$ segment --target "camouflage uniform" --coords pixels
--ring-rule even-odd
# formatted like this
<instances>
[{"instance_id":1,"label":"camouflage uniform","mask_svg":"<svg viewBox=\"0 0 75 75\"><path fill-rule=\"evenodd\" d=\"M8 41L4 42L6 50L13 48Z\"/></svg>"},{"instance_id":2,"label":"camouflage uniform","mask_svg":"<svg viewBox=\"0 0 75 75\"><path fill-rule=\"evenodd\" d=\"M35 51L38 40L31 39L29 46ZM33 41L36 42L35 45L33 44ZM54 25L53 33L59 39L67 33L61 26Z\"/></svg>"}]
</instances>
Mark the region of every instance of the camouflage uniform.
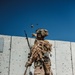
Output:
<instances>
[{"instance_id":1,"label":"camouflage uniform","mask_svg":"<svg viewBox=\"0 0 75 75\"><path fill-rule=\"evenodd\" d=\"M32 64L34 61L35 70L34 71L34 75L53 75L49 73L51 72L51 62L49 58L49 54L51 51L51 46L52 46L48 41L44 40L44 37L48 35L48 34L47 30L43 29L38 29L36 32L36 39L33 46L32 45L31 51L31 55L29 59L29 60L26 65L28 65L28 66Z\"/></svg>"}]
</instances>

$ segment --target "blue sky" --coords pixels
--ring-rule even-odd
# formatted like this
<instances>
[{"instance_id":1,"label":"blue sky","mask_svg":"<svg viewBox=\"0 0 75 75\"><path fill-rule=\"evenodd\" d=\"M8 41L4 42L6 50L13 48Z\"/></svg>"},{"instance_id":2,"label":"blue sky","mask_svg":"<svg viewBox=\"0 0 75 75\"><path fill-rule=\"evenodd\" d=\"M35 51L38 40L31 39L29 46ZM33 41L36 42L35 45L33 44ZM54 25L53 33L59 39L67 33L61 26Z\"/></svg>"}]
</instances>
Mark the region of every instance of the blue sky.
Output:
<instances>
[{"instance_id":1,"label":"blue sky","mask_svg":"<svg viewBox=\"0 0 75 75\"><path fill-rule=\"evenodd\" d=\"M69 0L0 0L0 34L6 35L17 36L24 36L24 31L25 29L29 37L31 37L31 33L34 33L36 29L40 28L44 28L48 30L49 32L49 36L46 37L46 39L57 40L70 41L74 41L75 43L75 1ZM34 27L32 30L31 25L32 23L34 26ZM36 25L37 24L39 25Z\"/></svg>"}]
</instances>

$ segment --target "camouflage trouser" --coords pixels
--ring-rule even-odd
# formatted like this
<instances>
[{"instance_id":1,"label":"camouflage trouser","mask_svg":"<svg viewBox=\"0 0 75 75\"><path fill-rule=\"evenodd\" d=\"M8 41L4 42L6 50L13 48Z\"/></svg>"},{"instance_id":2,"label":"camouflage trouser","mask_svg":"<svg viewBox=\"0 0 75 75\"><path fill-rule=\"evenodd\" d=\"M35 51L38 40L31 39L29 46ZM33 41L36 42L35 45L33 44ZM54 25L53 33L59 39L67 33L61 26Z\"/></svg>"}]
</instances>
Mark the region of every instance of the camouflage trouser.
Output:
<instances>
[{"instance_id":1,"label":"camouflage trouser","mask_svg":"<svg viewBox=\"0 0 75 75\"><path fill-rule=\"evenodd\" d=\"M50 62L44 62L44 65L45 75L52 75L50 74L51 70L51 66Z\"/></svg>"},{"instance_id":2,"label":"camouflage trouser","mask_svg":"<svg viewBox=\"0 0 75 75\"><path fill-rule=\"evenodd\" d=\"M45 75L44 68L39 69L41 68L40 67L36 67L34 71L34 75Z\"/></svg>"},{"instance_id":3,"label":"camouflage trouser","mask_svg":"<svg viewBox=\"0 0 75 75\"><path fill-rule=\"evenodd\" d=\"M44 69L43 65L41 61L37 61L35 62L34 63L35 68L34 71L34 75L45 75Z\"/></svg>"},{"instance_id":4,"label":"camouflage trouser","mask_svg":"<svg viewBox=\"0 0 75 75\"><path fill-rule=\"evenodd\" d=\"M45 61L43 65L42 64L42 68L40 68L40 66L35 67L34 74L35 75L53 75L51 69L51 62L49 61Z\"/></svg>"},{"instance_id":5,"label":"camouflage trouser","mask_svg":"<svg viewBox=\"0 0 75 75\"><path fill-rule=\"evenodd\" d=\"M44 66L45 74L46 75L53 75L51 68L51 60L49 58L45 58Z\"/></svg>"}]
</instances>

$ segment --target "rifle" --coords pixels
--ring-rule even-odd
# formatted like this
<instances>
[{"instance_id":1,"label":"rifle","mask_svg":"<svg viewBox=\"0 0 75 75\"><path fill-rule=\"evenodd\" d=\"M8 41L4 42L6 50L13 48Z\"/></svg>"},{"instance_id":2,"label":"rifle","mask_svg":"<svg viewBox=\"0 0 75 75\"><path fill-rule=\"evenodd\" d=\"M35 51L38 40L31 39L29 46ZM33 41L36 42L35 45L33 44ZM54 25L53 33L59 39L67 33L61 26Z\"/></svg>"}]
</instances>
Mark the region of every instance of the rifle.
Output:
<instances>
[{"instance_id":1,"label":"rifle","mask_svg":"<svg viewBox=\"0 0 75 75\"><path fill-rule=\"evenodd\" d=\"M26 37L29 49L31 50L31 49L28 38L26 31L24 30L25 37Z\"/></svg>"},{"instance_id":2,"label":"rifle","mask_svg":"<svg viewBox=\"0 0 75 75\"><path fill-rule=\"evenodd\" d=\"M24 75L26 75L26 74L28 67L26 67L26 69L24 73Z\"/></svg>"},{"instance_id":3,"label":"rifle","mask_svg":"<svg viewBox=\"0 0 75 75\"><path fill-rule=\"evenodd\" d=\"M24 33L27 41L28 46L30 50L31 53L31 49L28 38L26 31L24 29ZM28 67L27 65L25 72L24 71L24 75L26 75L26 74Z\"/></svg>"}]
</instances>

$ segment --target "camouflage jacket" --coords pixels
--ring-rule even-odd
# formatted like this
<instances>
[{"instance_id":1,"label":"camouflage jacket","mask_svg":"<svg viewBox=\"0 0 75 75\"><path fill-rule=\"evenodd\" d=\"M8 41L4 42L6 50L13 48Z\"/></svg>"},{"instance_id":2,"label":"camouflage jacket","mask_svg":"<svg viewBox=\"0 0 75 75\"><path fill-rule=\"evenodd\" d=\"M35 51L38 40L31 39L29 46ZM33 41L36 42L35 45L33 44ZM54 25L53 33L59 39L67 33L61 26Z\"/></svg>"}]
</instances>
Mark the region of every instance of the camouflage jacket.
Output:
<instances>
[{"instance_id":1,"label":"camouflage jacket","mask_svg":"<svg viewBox=\"0 0 75 75\"><path fill-rule=\"evenodd\" d=\"M34 44L31 49L31 56L28 62L30 64L32 64L32 62L40 60L44 61L43 56L44 58L44 54L49 53L51 52L51 48L52 44L51 45L48 41L44 40L35 40Z\"/></svg>"}]
</instances>

